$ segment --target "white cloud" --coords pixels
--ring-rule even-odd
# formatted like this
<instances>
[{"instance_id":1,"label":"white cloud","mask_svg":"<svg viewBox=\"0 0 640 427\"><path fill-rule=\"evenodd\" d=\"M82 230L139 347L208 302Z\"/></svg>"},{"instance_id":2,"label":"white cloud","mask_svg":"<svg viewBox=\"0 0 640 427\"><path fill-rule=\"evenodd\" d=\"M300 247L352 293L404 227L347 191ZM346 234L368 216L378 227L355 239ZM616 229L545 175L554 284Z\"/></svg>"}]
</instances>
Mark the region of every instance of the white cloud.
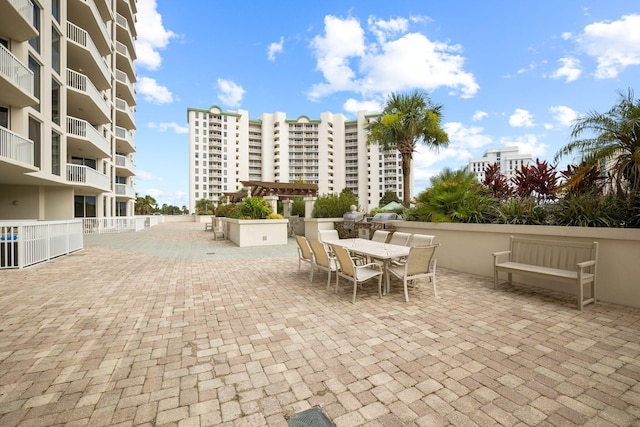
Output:
<instances>
[{"instance_id":1,"label":"white cloud","mask_svg":"<svg viewBox=\"0 0 640 427\"><path fill-rule=\"evenodd\" d=\"M514 113L509 118L509 124L513 127L531 127L535 126L533 119L533 117L529 111L521 109L516 109Z\"/></svg>"},{"instance_id":2,"label":"white cloud","mask_svg":"<svg viewBox=\"0 0 640 427\"><path fill-rule=\"evenodd\" d=\"M276 55L282 52L283 51L284 39L285 38L281 37L279 42L274 42L270 44L267 50L268 60L274 63Z\"/></svg>"},{"instance_id":3,"label":"white cloud","mask_svg":"<svg viewBox=\"0 0 640 427\"><path fill-rule=\"evenodd\" d=\"M568 107L564 106L552 106L549 110L552 114L555 120L563 126L571 126L578 117L578 113L572 109Z\"/></svg>"},{"instance_id":4,"label":"white cloud","mask_svg":"<svg viewBox=\"0 0 640 427\"><path fill-rule=\"evenodd\" d=\"M364 101L366 100L360 101L352 98L348 98L343 105L343 109L348 112L352 113L356 113L360 111L368 111L377 112L382 111L383 107L382 103L378 101L372 100Z\"/></svg>"},{"instance_id":5,"label":"white cloud","mask_svg":"<svg viewBox=\"0 0 640 427\"><path fill-rule=\"evenodd\" d=\"M480 121L487 117L488 117L488 113L484 111L478 110L473 114L472 119L474 121Z\"/></svg>"},{"instance_id":6,"label":"white cloud","mask_svg":"<svg viewBox=\"0 0 640 427\"><path fill-rule=\"evenodd\" d=\"M587 54L595 58L597 65L595 77L599 79L614 78L628 66L640 65L640 14L629 14L616 21L606 21L593 23L585 27L583 33L578 37L578 41Z\"/></svg>"},{"instance_id":7,"label":"white cloud","mask_svg":"<svg viewBox=\"0 0 640 427\"><path fill-rule=\"evenodd\" d=\"M171 38L177 37L177 35L171 31L165 29L162 23L162 16L158 13L157 8L156 0L138 0L137 5L138 12L136 18L137 39L135 41L136 56L137 54L136 64L150 70L155 70L160 67L162 60L159 51L167 46Z\"/></svg>"},{"instance_id":8,"label":"white cloud","mask_svg":"<svg viewBox=\"0 0 640 427\"><path fill-rule=\"evenodd\" d=\"M219 78L217 81L218 90L221 92L218 95L218 99L230 107L239 107L242 100L245 92L245 90L233 81Z\"/></svg>"},{"instance_id":9,"label":"white cloud","mask_svg":"<svg viewBox=\"0 0 640 427\"><path fill-rule=\"evenodd\" d=\"M163 181L163 178L159 177L156 177L153 173L138 169L137 168L135 172L136 174L136 180L145 181Z\"/></svg>"},{"instance_id":10,"label":"white cloud","mask_svg":"<svg viewBox=\"0 0 640 427\"><path fill-rule=\"evenodd\" d=\"M538 137L533 134L527 134L517 137L503 137L500 141L501 145L506 146L517 146L520 154L530 154L534 158L544 158L549 145L538 141Z\"/></svg>"},{"instance_id":11,"label":"white cloud","mask_svg":"<svg viewBox=\"0 0 640 427\"><path fill-rule=\"evenodd\" d=\"M551 78L558 79L565 78L565 82L571 82L577 80L581 74L582 71L580 65L580 61L575 58L568 57L566 58L561 58L557 61L563 65L553 73L552 72Z\"/></svg>"},{"instance_id":12,"label":"white cloud","mask_svg":"<svg viewBox=\"0 0 640 427\"><path fill-rule=\"evenodd\" d=\"M485 129L476 126L468 127L458 122L448 122L443 125L444 130L447 132L451 145L457 147L463 147L466 149L477 149L490 144L492 141L490 137L482 133Z\"/></svg>"},{"instance_id":13,"label":"white cloud","mask_svg":"<svg viewBox=\"0 0 640 427\"><path fill-rule=\"evenodd\" d=\"M156 200L159 207L160 207L164 204L177 206L180 207L189 205L187 193L178 191L176 192L166 192L166 191L154 188L150 188L148 189L139 189L138 192L139 195L148 195L152 197Z\"/></svg>"},{"instance_id":14,"label":"white cloud","mask_svg":"<svg viewBox=\"0 0 640 427\"><path fill-rule=\"evenodd\" d=\"M573 37L572 33L568 32L563 32L561 36L562 39L564 40L568 40L572 38Z\"/></svg>"},{"instance_id":15,"label":"white cloud","mask_svg":"<svg viewBox=\"0 0 640 427\"><path fill-rule=\"evenodd\" d=\"M155 129L161 132L166 132L167 130L171 130L177 134L188 134L188 127L182 126L176 123L172 122L160 122L162 123L149 122L147 126L150 128Z\"/></svg>"},{"instance_id":16,"label":"white cloud","mask_svg":"<svg viewBox=\"0 0 640 427\"><path fill-rule=\"evenodd\" d=\"M146 101L157 104L171 103L173 99L172 93L164 86L158 85L155 79L144 77L140 77L136 83L136 91L143 96Z\"/></svg>"},{"instance_id":17,"label":"white cloud","mask_svg":"<svg viewBox=\"0 0 640 427\"><path fill-rule=\"evenodd\" d=\"M411 89L421 89L432 91L441 87L452 88L464 98L473 97L479 88L472 73L464 71L464 59L460 54L463 48L459 45L429 40L425 35L418 33L407 33L409 21L402 18L386 21L369 18L369 30L375 40L368 43L364 29L356 18L343 19L329 15L325 19L324 34L316 36L311 44L317 63L317 69L322 72L325 81L314 85L309 92L309 99L316 100L339 91L353 91L361 93L368 97L380 94L385 95L392 91L399 91Z\"/></svg>"}]
</instances>

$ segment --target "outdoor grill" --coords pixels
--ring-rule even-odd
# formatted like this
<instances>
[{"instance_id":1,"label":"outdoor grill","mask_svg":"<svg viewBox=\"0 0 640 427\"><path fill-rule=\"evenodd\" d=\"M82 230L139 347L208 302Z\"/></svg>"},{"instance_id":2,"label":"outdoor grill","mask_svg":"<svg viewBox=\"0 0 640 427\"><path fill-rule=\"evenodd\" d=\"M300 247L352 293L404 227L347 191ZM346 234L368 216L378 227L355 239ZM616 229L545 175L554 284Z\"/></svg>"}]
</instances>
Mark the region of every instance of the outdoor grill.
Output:
<instances>
[{"instance_id":1,"label":"outdoor grill","mask_svg":"<svg viewBox=\"0 0 640 427\"><path fill-rule=\"evenodd\" d=\"M382 229L393 228L393 223L399 220L398 214L391 212L387 212L385 213L378 213L373 216L370 221L371 229Z\"/></svg>"}]
</instances>

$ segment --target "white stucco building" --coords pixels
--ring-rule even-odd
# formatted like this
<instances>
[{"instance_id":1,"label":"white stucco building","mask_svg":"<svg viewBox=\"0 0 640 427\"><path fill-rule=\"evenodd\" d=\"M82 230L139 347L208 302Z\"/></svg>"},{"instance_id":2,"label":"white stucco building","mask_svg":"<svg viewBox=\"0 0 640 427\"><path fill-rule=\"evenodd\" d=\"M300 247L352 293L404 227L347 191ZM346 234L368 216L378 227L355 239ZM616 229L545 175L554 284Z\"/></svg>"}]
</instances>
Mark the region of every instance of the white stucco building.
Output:
<instances>
[{"instance_id":1,"label":"white stucco building","mask_svg":"<svg viewBox=\"0 0 640 427\"><path fill-rule=\"evenodd\" d=\"M191 212L195 212L196 201L205 198L217 201L227 192L235 192L242 188L241 181L293 182L300 181L319 185L319 194L338 193L345 188L351 189L358 197L360 206L366 211L378 206L380 198L388 191L392 191L402 198L402 175L400 154L396 151L383 152L376 146L366 146L367 134L365 124L380 113L373 112L360 112L356 119L348 119L342 114L322 113L318 119L304 116L289 119L284 112L264 113L258 118L252 119L246 110L226 111L215 105L208 109L188 108L189 138L189 207Z\"/></svg>"},{"instance_id":2,"label":"white stucco building","mask_svg":"<svg viewBox=\"0 0 640 427\"><path fill-rule=\"evenodd\" d=\"M523 154L519 153L518 147L503 147L499 148L494 148L486 150L481 158L474 158L470 160L467 167L467 171L475 174L480 182L484 181L486 167L495 163L499 165L501 173L509 180L521 166L525 166L529 165L532 159L530 154Z\"/></svg>"},{"instance_id":3,"label":"white stucco building","mask_svg":"<svg viewBox=\"0 0 640 427\"><path fill-rule=\"evenodd\" d=\"M48 220L126 215L133 215L135 199L134 180L134 119L136 74L133 62L136 58L134 49L136 0L0 0L0 219L31 219Z\"/></svg>"}]
</instances>

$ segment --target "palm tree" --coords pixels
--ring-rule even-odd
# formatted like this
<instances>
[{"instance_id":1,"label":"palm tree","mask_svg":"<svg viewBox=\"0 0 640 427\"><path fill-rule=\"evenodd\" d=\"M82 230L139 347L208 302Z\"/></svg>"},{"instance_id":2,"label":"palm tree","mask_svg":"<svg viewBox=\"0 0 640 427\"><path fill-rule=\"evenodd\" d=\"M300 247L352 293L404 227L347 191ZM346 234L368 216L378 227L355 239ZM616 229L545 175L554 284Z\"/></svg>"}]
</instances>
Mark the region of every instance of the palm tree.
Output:
<instances>
[{"instance_id":1,"label":"palm tree","mask_svg":"<svg viewBox=\"0 0 640 427\"><path fill-rule=\"evenodd\" d=\"M411 166L413 153L416 148L416 143L420 141L431 148L436 149L447 146L449 141L448 136L440 125L442 114L442 106L433 103L426 93L419 91L415 91L408 94L394 93L390 94L381 115L378 120L370 122L367 127L369 131L367 143L379 145L383 150L397 150L401 153L403 180L403 203L405 207L409 206L411 196L410 192Z\"/></svg>"},{"instance_id":2,"label":"palm tree","mask_svg":"<svg viewBox=\"0 0 640 427\"><path fill-rule=\"evenodd\" d=\"M574 122L571 134L572 141L558 152L554 159L558 159L576 151L580 153L584 162L594 165L605 163L609 171L609 177L619 190L627 191L632 200L640 194L640 100L635 100L633 92L630 88L627 94L618 91L620 101L605 113L591 111Z\"/></svg>"},{"instance_id":3,"label":"palm tree","mask_svg":"<svg viewBox=\"0 0 640 427\"><path fill-rule=\"evenodd\" d=\"M137 196L135 204L135 208L136 214L143 215L148 215L155 211L157 207L157 202L152 196L146 195L142 197Z\"/></svg>"}]
</instances>

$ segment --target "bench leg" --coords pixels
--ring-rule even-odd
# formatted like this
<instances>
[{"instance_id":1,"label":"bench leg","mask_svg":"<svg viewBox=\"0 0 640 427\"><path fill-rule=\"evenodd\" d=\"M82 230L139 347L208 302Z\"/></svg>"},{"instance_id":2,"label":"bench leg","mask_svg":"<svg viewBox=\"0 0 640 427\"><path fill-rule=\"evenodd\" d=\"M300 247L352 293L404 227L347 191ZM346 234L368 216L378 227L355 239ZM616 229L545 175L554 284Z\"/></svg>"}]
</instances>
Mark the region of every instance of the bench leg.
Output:
<instances>
[{"instance_id":1,"label":"bench leg","mask_svg":"<svg viewBox=\"0 0 640 427\"><path fill-rule=\"evenodd\" d=\"M512 273L508 273L508 281L509 285L512 285Z\"/></svg>"},{"instance_id":2,"label":"bench leg","mask_svg":"<svg viewBox=\"0 0 640 427\"><path fill-rule=\"evenodd\" d=\"M497 289L498 287L498 272L497 268L494 268L494 289Z\"/></svg>"},{"instance_id":3,"label":"bench leg","mask_svg":"<svg viewBox=\"0 0 640 427\"><path fill-rule=\"evenodd\" d=\"M583 283L578 282L578 301L577 308L581 311L583 310L584 294Z\"/></svg>"}]
</instances>

